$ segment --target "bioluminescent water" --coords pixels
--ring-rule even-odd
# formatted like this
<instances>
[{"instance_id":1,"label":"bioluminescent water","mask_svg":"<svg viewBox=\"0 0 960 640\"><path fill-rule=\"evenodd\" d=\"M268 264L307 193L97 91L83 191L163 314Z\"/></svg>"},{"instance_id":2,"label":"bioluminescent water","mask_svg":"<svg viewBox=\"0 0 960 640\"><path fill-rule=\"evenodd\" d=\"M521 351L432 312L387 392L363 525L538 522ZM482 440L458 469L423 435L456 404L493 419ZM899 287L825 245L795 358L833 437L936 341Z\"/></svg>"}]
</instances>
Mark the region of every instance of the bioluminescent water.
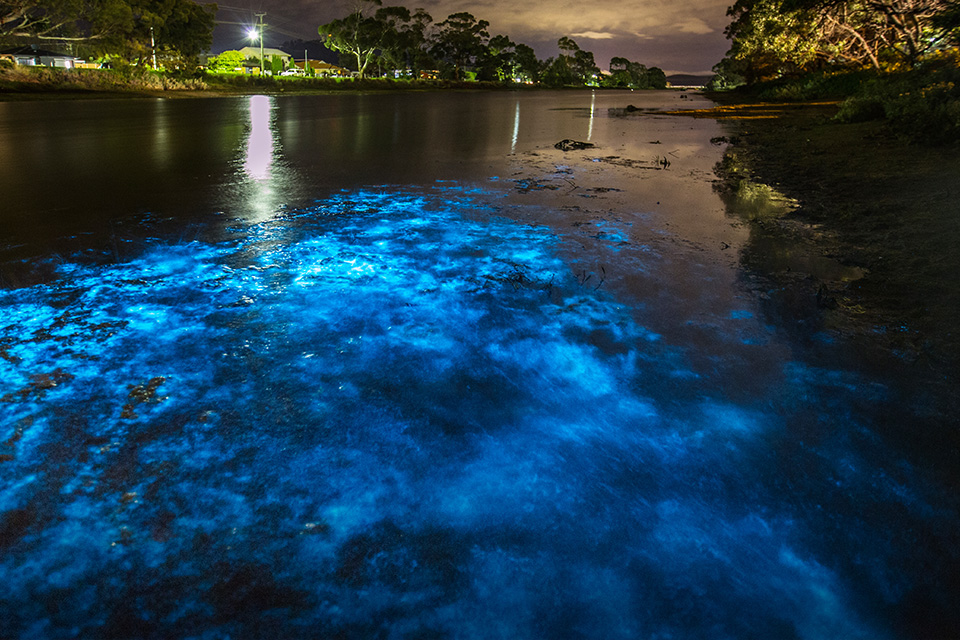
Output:
<instances>
[{"instance_id":1,"label":"bioluminescent water","mask_svg":"<svg viewBox=\"0 0 960 640\"><path fill-rule=\"evenodd\" d=\"M252 214L225 219L210 213L218 232L189 234L147 221L134 248L54 254L31 264L43 280L0 290L0 566L2 637L658 638L907 638L920 629L950 629L950 564L957 560L957 496L877 432L878 417L900 399L889 383L848 366L816 363L764 318L758 300L736 285L735 268L671 232L650 202L616 200L618 192L584 186L606 175L557 165L536 184L506 170L482 179L356 186L328 193L306 206L282 207L273 178L299 168L278 162L282 127L258 129L253 118L232 162ZM613 198L586 212L606 192Z\"/></svg>"}]
</instances>

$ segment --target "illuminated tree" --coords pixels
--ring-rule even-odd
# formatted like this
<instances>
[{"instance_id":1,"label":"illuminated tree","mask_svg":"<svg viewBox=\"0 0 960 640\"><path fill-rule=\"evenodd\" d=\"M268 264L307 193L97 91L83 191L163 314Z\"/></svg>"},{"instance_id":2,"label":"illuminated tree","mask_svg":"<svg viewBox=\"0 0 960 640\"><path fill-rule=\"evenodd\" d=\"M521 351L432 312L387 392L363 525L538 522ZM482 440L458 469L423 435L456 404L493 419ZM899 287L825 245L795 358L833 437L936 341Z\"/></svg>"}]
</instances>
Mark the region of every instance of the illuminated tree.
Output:
<instances>
[{"instance_id":1,"label":"illuminated tree","mask_svg":"<svg viewBox=\"0 0 960 640\"><path fill-rule=\"evenodd\" d=\"M880 69L891 62L913 66L930 52L950 42L956 42L960 18L957 0L739 0L727 11L732 20L725 33L733 43L721 67L724 72L742 75L749 82L763 78L804 71L826 66L869 67Z\"/></svg>"},{"instance_id":2,"label":"illuminated tree","mask_svg":"<svg viewBox=\"0 0 960 640\"><path fill-rule=\"evenodd\" d=\"M231 71L242 66L244 61L244 56L240 51L232 50L228 50L216 56L209 61L208 68L214 71Z\"/></svg>"}]
</instances>

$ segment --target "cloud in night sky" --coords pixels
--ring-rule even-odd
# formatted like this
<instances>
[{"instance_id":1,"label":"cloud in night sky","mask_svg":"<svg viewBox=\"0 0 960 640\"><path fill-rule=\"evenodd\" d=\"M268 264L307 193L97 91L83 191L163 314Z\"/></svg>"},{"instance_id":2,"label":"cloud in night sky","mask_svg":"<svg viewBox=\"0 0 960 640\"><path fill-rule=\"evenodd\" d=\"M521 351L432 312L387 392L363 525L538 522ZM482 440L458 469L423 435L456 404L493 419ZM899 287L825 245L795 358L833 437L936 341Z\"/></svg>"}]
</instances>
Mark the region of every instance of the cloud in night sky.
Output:
<instances>
[{"instance_id":1,"label":"cloud in night sky","mask_svg":"<svg viewBox=\"0 0 960 640\"><path fill-rule=\"evenodd\" d=\"M593 0L555 0L518 3L512 0L385 0L385 4L401 4L411 9L424 8L438 23L453 13L464 11L489 22L491 35L502 34L533 47L541 58L557 55L556 41L563 36L570 36L584 49L593 52L600 67L606 68L611 57L619 56L672 72L708 73L711 67L722 58L729 45L722 32L729 21L725 13L732 0ZM318 1L314 0L252 0L246 4L220 5L218 20L225 22L251 20L255 11L267 11L269 46L277 46L284 41L297 38L313 39L317 37L316 27L325 22L346 15L354 5L351 0ZM241 46L242 33L238 25L222 24L218 27L214 45L215 50Z\"/></svg>"}]
</instances>

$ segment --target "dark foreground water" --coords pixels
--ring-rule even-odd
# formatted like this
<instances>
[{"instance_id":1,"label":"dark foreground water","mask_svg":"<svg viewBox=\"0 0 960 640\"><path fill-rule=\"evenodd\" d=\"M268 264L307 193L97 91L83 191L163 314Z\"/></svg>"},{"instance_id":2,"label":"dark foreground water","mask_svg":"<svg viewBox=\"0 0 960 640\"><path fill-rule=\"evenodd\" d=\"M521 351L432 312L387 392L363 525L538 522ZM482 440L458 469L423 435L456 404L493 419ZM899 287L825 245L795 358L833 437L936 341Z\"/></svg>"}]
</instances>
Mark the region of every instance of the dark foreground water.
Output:
<instances>
[{"instance_id":1,"label":"dark foreground water","mask_svg":"<svg viewBox=\"0 0 960 640\"><path fill-rule=\"evenodd\" d=\"M0 105L0 178L4 194L0 338L0 638L318 637L369 638L956 638L959 530L956 473L937 452L902 446L908 432L930 426L929 404L905 402L899 383L858 366L842 336L813 332L804 343L763 311L764 300L738 267L749 233L711 191L710 170L723 151L709 140L723 133L715 122L624 117L624 105L700 106L676 94L450 94ZM598 147L564 154L551 145L564 137L592 141Z\"/></svg>"}]
</instances>

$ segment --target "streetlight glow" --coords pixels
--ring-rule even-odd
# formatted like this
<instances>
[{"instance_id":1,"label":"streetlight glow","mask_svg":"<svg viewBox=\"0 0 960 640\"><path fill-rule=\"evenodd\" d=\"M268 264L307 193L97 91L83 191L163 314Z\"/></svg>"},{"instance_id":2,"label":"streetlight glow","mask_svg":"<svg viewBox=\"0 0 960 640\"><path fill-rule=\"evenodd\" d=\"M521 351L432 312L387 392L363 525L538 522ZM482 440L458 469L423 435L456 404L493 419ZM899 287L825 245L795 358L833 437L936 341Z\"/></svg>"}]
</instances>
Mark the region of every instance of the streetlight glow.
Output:
<instances>
[{"instance_id":1,"label":"streetlight glow","mask_svg":"<svg viewBox=\"0 0 960 640\"><path fill-rule=\"evenodd\" d=\"M252 27L247 31L247 35L250 40L256 40L259 38L259 34L258 30L254 27Z\"/></svg>"}]
</instances>

